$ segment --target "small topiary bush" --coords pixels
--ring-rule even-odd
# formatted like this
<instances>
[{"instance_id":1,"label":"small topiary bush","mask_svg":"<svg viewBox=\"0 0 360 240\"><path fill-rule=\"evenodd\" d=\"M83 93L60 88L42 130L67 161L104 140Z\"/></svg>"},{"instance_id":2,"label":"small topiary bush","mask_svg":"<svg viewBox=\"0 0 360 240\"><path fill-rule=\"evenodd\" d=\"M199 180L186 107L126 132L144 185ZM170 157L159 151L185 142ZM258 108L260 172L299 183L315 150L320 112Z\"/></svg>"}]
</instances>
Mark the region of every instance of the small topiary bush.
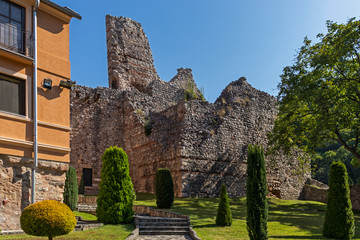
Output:
<instances>
[{"instance_id":1,"label":"small topiary bush","mask_svg":"<svg viewBox=\"0 0 360 240\"><path fill-rule=\"evenodd\" d=\"M323 235L326 237L338 239L352 239L355 233L354 217L350 197L350 192L348 182L348 176L346 166L340 161L336 162L333 162L330 168L329 188L327 202L327 207L323 231Z\"/></svg>"},{"instance_id":2,"label":"small topiary bush","mask_svg":"<svg viewBox=\"0 0 360 240\"><path fill-rule=\"evenodd\" d=\"M156 203L159 208L169 208L173 205L174 199L174 186L172 177L171 173L169 169L158 169L156 173Z\"/></svg>"},{"instance_id":3,"label":"small topiary bush","mask_svg":"<svg viewBox=\"0 0 360 240\"><path fill-rule=\"evenodd\" d=\"M135 194L129 171L128 157L124 150L115 146L107 148L102 158L102 163L100 187L97 203L96 215L99 221L103 223L113 224L128 223L132 221L134 212L133 211L133 202L135 198Z\"/></svg>"},{"instance_id":4,"label":"small topiary bush","mask_svg":"<svg viewBox=\"0 0 360 240\"><path fill-rule=\"evenodd\" d=\"M216 224L220 226L231 226L232 222L232 214L230 208L229 201L227 193L225 184L223 183L221 187L220 198L220 199L217 212L216 220Z\"/></svg>"},{"instance_id":5,"label":"small topiary bush","mask_svg":"<svg viewBox=\"0 0 360 240\"><path fill-rule=\"evenodd\" d=\"M78 194L84 194L84 182L83 175L81 175L80 184L79 182L78 190Z\"/></svg>"},{"instance_id":6,"label":"small topiary bush","mask_svg":"<svg viewBox=\"0 0 360 240\"><path fill-rule=\"evenodd\" d=\"M77 178L76 169L72 167L69 167L68 171L66 173L66 177L64 189L63 198L64 198L63 202L73 211L77 208L78 195Z\"/></svg>"},{"instance_id":7,"label":"small topiary bush","mask_svg":"<svg viewBox=\"0 0 360 240\"><path fill-rule=\"evenodd\" d=\"M45 200L31 205L25 208L21 215L20 220L21 226L23 230L26 234L37 236L47 236L49 240L56 236L65 235L69 233L74 230L76 223L76 219L74 214L71 210L66 204L53 200Z\"/></svg>"},{"instance_id":8,"label":"small topiary bush","mask_svg":"<svg viewBox=\"0 0 360 240\"><path fill-rule=\"evenodd\" d=\"M247 191L246 193L247 197L246 201L247 207L247 216L246 220L248 233L250 240L263 240L268 239L267 228L268 209L267 194L267 184L264 151L262 147L255 145L249 145L248 149L247 172Z\"/></svg>"}]
</instances>

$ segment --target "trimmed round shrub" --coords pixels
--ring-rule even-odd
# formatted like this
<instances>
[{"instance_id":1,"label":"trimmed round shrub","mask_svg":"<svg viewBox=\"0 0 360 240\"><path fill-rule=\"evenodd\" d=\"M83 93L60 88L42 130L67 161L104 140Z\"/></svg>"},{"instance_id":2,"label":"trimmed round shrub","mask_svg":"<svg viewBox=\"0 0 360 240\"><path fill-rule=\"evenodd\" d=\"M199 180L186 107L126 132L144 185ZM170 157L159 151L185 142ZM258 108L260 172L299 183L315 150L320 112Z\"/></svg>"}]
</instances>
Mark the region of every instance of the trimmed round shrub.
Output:
<instances>
[{"instance_id":1,"label":"trimmed round shrub","mask_svg":"<svg viewBox=\"0 0 360 240\"><path fill-rule=\"evenodd\" d=\"M254 145L249 145L248 149L247 172L247 191L246 193L247 197L246 201L247 207L247 216L246 220L248 233L250 240L268 239L267 228L268 209L267 194L267 184L264 151L261 146Z\"/></svg>"},{"instance_id":2,"label":"trimmed round shrub","mask_svg":"<svg viewBox=\"0 0 360 240\"><path fill-rule=\"evenodd\" d=\"M348 182L348 176L346 166L340 161L336 162L333 162L330 168L329 188L327 202L327 207L325 216L325 220L323 230L323 235L326 237L338 239L352 239L355 233L354 217L350 197L350 192Z\"/></svg>"},{"instance_id":3,"label":"trimmed round shrub","mask_svg":"<svg viewBox=\"0 0 360 240\"><path fill-rule=\"evenodd\" d=\"M97 200L97 204L96 215L99 221L103 223L111 224L128 223L132 221L134 212L133 211L133 202L135 198L135 194L129 171L128 157L124 150L115 146L107 148L102 158L101 178L99 194Z\"/></svg>"},{"instance_id":4,"label":"trimmed round shrub","mask_svg":"<svg viewBox=\"0 0 360 240\"><path fill-rule=\"evenodd\" d=\"M231 226L232 222L232 214L230 208L229 201L227 193L225 184L223 183L221 187L220 198L220 199L217 212L216 220L216 224L222 226Z\"/></svg>"},{"instance_id":5,"label":"trimmed round shrub","mask_svg":"<svg viewBox=\"0 0 360 240\"><path fill-rule=\"evenodd\" d=\"M49 240L56 236L65 235L69 233L74 230L76 223L76 219L74 214L71 210L66 204L53 200L45 200L31 205L25 208L21 215L20 220L21 226L23 230L26 234L37 236L47 236Z\"/></svg>"},{"instance_id":6,"label":"trimmed round shrub","mask_svg":"<svg viewBox=\"0 0 360 240\"><path fill-rule=\"evenodd\" d=\"M64 198L63 202L73 211L76 209L77 205L78 197L78 193L77 178L76 169L72 167L69 167L68 171L66 173L66 177L64 189L63 198Z\"/></svg>"},{"instance_id":7,"label":"trimmed round shrub","mask_svg":"<svg viewBox=\"0 0 360 240\"><path fill-rule=\"evenodd\" d=\"M169 169L158 169L156 173L156 203L159 209L160 208L169 208L173 205L174 199L174 186L172 177L171 173Z\"/></svg>"}]
</instances>

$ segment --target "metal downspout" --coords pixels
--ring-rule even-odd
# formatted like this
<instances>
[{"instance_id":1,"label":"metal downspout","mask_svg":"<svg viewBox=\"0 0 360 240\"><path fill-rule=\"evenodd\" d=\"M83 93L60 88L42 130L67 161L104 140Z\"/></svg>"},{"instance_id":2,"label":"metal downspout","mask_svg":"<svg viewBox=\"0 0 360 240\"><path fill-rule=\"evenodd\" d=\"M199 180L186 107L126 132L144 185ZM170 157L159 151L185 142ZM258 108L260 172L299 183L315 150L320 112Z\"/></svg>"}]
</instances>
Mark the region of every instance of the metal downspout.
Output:
<instances>
[{"instance_id":1,"label":"metal downspout","mask_svg":"<svg viewBox=\"0 0 360 240\"><path fill-rule=\"evenodd\" d=\"M37 111L37 10L40 4L40 0L35 0L35 3L33 15L33 29L34 45L33 50L34 48L33 77L33 113L34 135L34 150L33 148L34 156L34 165L32 169L32 177L31 198L31 202L35 204L35 180L36 170L38 166L38 132Z\"/></svg>"}]
</instances>

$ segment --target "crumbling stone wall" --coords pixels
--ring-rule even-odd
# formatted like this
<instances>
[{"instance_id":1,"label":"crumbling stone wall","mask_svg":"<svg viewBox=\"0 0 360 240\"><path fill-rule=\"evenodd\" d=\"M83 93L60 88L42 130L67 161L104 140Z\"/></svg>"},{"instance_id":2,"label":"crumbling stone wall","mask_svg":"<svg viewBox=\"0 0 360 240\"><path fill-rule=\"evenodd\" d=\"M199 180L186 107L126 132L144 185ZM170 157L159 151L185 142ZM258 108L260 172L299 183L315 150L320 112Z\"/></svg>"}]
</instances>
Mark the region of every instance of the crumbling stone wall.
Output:
<instances>
[{"instance_id":1,"label":"crumbling stone wall","mask_svg":"<svg viewBox=\"0 0 360 240\"><path fill-rule=\"evenodd\" d=\"M108 57L109 79L109 86L116 89L127 90L131 89L131 86L141 90L151 82L156 79L159 79L155 68L153 62L152 54L147 37L144 33L140 24L128 18L122 17L115 17L108 15L106 17L106 31L107 35Z\"/></svg>"},{"instance_id":2,"label":"crumbling stone wall","mask_svg":"<svg viewBox=\"0 0 360 240\"><path fill-rule=\"evenodd\" d=\"M176 197L209 197L218 195L221 183L225 181L229 196L245 196L247 149L248 144L261 144L267 147L267 135L272 129L277 112L276 99L268 94L251 87L243 77L229 84L214 103L198 100L185 101L185 93L191 86L196 93L200 94L192 75L191 69L179 68L176 76L168 82L161 80L156 73L147 39L140 25L131 19L107 16L107 33L109 76L109 88L93 88L77 86L71 92L71 164L78 167L78 177L80 178L82 168L93 168L93 186L86 188L87 194L95 194L100 180L101 156L107 147L115 145L122 147L129 155L130 172L136 191L154 193L155 172L159 168L169 168L173 175ZM298 173L299 162L296 154L291 159L280 154L267 161L268 184L271 194L284 199L298 198L305 180L309 175L309 166L305 166L305 172ZM134 58L137 62L137 73L130 69L136 65L129 64ZM145 134L145 127L152 130L150 134ZM117 84L112 84L115 78Z\"/></svg>"},{"instance_id":3,"label":"crumbling stone wall","mask_svg":"<svg viewBox=\"0 0 360 240\"><path fill-rule=\"evenodd\" d=\"M20 222L20 217L23 210L26 207L31 204L31 169L34 163L33 159L4 155L0 155L0 220L0 229L7 230L21 229ZM55 162L39 160L36 175L36 194L35 199L36 201L47 200L52 200L63 201L63 192L65 180L65 174L68 169L68 163Z\"/></svg>"}]
</instances>

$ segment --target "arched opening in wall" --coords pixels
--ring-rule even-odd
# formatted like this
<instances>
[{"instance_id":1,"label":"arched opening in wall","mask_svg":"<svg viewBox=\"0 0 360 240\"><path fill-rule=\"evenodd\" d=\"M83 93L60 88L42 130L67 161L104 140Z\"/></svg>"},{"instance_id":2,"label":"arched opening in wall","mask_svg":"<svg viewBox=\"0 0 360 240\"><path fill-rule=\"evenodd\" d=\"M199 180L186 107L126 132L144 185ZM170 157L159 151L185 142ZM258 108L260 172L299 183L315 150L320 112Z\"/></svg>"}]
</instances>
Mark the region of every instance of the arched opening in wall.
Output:
<instances>
[{"instance_id":1,"label":"arched opening in wall","mask_svg":"<svg viewBox=\"0 0 360 240\"><path fill-rule=\"evenodd\" d=\"M111 84L111 88L114 89L118 89L118 81L117 83L116 79L112 79Z\"/></svg>"}]
</instances>

